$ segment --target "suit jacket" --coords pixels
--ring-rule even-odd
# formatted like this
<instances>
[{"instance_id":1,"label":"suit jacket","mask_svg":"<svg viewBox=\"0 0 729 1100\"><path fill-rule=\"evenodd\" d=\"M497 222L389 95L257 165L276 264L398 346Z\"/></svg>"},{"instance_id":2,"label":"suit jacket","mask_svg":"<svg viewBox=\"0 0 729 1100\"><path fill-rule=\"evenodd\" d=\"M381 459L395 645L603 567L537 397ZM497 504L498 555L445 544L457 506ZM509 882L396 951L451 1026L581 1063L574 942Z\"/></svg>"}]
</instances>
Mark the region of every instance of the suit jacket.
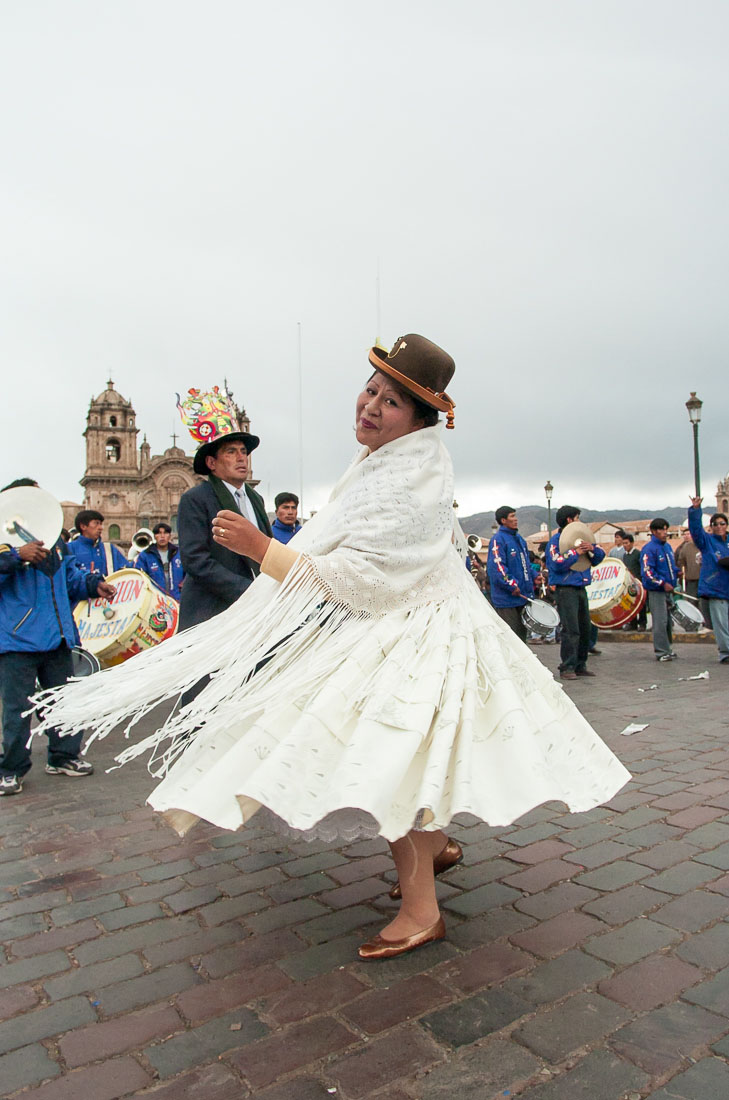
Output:
<instances>
[{"instance_id":1,"label":"suit jacket","mask_svg":"<svg viewBox=\"0 0 729 1100\"><path fill-rule=\"evenodd\" d=\"M205 621L231 606L249 586L260 570L256 563L221 546L212 539L212 521L221 508L211 484L206 480L185 492L180 499L178 513L179 548L185 575L180 601L179 629L182 630ZM246 484L245 489L259 518L266 516L263 498ZM266 518L267 529L264 533L272 535Z\"/></svg>"}]
</instances>

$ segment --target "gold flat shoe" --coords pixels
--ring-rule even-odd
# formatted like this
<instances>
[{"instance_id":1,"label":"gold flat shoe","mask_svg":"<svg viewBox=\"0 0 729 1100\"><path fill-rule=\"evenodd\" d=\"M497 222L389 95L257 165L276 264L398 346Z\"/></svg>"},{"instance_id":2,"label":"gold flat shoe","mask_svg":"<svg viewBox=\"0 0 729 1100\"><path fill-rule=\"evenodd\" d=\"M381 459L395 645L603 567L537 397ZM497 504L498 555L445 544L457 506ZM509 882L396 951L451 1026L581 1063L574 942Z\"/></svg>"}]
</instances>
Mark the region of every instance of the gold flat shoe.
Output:
<instances>
[{"instance_id":1,"label":"gold flat shoe","mask_svg":"<svg viewBox=\"0 0 729 1100\"><path fill-rule=\"evenodd\" d=\"M463 859L463 851L460 845L453 838L448 838L446 845L434 859L433 867L435 877L450 869L460 863ZM402 896L401 887L398 880L389 892L389 897L398 901Z\"/></svg>"},{"instance_id":2,"label":"gold flat shoe","mask_svg":"<svg viewBox=\"0 0 729 1100\"><path fill-rule=\"evenodd\" d=\"M446 932L444 921L441 915L436 923L424 930L408 937L398 940L385 940L378 934L373 939L361 945L358 950L359 957L363 959L383 959L392 958L403 954L430 943L444 939Z\"/></svg>"}]
</instances>

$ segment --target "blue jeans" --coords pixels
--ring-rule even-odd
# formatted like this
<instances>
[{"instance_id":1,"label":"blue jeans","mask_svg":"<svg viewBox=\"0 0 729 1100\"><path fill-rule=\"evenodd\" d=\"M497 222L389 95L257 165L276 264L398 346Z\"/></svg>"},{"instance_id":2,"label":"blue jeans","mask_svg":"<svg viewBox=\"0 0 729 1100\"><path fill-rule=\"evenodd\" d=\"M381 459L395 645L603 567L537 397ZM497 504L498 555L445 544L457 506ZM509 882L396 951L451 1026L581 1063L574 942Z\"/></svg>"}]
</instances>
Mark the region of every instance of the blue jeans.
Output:
<instances>
[{"instance_id":1,"label":"blue jeans","mask_svg":"<svg viewBox=\"0 0 729 1100\"><path fill-rule=\"evenodd\" d=\"M717 598L712 598L708 600L710 611L712 628L714 632L720 660L729 659L729 601Z\"/></svg>"},{"instance_id":2,"label":"blue jeans","mask_svg":"<svg viewBox=\"0 0 729 1100\"><path fill-rule=\"evenodd\" d=\"M55 650L40 652L16 652L0 653L0 698L2 702L2 724L3 744L0 756L0 777L25 775L31 767L31 753L27 743L30 735L31 717L22 713L28 709L30 696L34 694L37 681L43 689L63 685L73 674L71 652L67 646L62 645ZM48 732L48 763L58 766L78 757L83 736L83 731L62 738L54 728Z\"/></svg>"}]
</instances>

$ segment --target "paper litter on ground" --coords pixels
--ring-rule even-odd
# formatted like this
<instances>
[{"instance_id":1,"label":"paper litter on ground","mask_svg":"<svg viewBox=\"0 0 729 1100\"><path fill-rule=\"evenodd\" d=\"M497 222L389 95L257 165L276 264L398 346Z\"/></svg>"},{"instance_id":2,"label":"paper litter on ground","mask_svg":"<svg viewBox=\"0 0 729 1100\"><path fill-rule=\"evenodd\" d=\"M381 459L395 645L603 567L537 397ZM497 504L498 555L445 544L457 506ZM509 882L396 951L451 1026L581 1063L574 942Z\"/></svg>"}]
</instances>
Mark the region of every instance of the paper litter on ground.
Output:
<instances>
[{"instance_id":1,"label":"paper litter on ground","mask_svg":"<svg viewBox=\"0 0 729 1100\"><path fill-rule=\"evenodd\" d=\"M653 690L657 690L659 686L658 684L652 684L645 688L638 688L637 690L642 693Z\"/></svg>"},{"instance_id":2,"label":"paper litter on ground","mask_svg":"<svg viewBox=\"0 0 729 1100\"><path fill-rule=\"evenodd\" d=\"M678 677L679 681L706 680L710 679L709 671L705 669L705 671L695 675L686 677Z\"/></svg>"},{"instance_id":3,"label":"paper litter on ground","mask_svg":"<svg viewBox=\"0 0 729 1100\"><path fill-rule=\"evenodd\" d=\"M637 724L631 723L621 731L620 730L621 735L628 736L642 731L648 727L648 723L644 724Z\"/></svg>"}]
</instances>

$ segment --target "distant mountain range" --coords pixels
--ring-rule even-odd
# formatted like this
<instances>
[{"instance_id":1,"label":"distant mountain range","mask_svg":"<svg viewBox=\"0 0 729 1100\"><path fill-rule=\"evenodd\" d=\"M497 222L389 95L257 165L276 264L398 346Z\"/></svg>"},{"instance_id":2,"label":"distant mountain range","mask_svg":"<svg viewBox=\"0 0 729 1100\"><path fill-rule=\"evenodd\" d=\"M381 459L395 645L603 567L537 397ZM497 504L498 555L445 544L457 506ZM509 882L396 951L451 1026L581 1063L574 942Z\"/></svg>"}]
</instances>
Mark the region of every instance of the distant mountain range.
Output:
<instances>
[{"instance_id":1,"label":"distant mountain range","mask_svg":"<svg viewBox=\"0 0 729 1100\"><path fill-rule=\"evenodd\" d=\"M616 509L603 511L587 509L582 510L580 518L587 523L602 521L617 523L633 520L650 519L658 515L668 520L671 525L685 523L687 516L687 508L675 507L664 507L652 511L632 509ZM542 523L548 523L548 513L546 507L533 505L516 508L520 533L525 537L538 531ZM462 528L467 535L473 533L483 538L490 538L495 520L494 512L490 511L459 518ZM556 528L555 513L557 509L552 509L552 527Z\"/></svg>"}]
</instances>

